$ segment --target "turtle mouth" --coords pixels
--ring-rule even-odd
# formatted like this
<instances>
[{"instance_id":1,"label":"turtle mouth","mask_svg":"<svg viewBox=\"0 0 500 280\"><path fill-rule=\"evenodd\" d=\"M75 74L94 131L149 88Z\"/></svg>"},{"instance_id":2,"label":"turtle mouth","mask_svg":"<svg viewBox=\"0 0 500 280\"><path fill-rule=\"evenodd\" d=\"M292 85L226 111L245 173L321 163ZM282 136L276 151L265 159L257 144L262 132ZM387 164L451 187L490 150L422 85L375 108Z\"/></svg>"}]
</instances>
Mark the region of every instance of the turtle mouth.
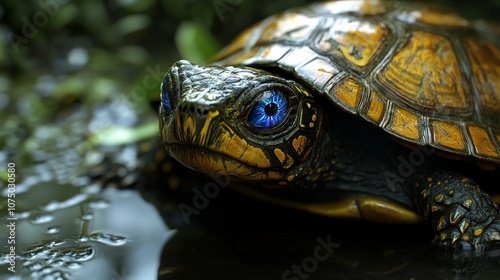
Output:
<instances>
[{"instance_id":1,"label":"turtle mouth","mask_svg":"<svg viewBox=\"0 0 500 280\"><path fill-rule=\"evenodd\" d=\"M166 143L166 148L170 155L186 166L197 171L209 174L218 174L235 175L228 172L232 166L245 165L236 159L216 151L211 150L206 147L188 143ZM246 166L244 167L251 168L250 166Z\"/></svg>"},{"instance_id":2,"label":"turtle mouth","mask_svg":"<svg viewBox=\"0 0 500 280\"><path fill-rule=\"evenodd\" d=\"M169 154L182 164L194 170L211 175L223 175L228 176L232 179L245 182L253 182L265 180L268 181L275 181L280 180L282 176L279 172L261 168L244 163L233 157L217 151L214 151L206 147L192 144L174 143L165 143L165 147Z\"/></svg>"}]
</instances>

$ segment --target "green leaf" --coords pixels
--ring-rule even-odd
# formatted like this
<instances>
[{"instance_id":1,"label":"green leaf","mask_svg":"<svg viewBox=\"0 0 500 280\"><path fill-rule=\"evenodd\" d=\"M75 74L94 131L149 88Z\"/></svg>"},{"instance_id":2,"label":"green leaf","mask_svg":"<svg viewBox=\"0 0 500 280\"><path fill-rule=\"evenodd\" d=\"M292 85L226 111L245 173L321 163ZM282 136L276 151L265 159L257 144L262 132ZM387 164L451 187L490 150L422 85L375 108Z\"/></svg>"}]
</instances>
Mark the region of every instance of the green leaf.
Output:
<instances>
[{"instance_id":1,"label":"green leaf","mask_svg":"<svg viewBox=\"0 0 500 280\"><path fill-rule=\"evenodd\" d=\"M133 127L127 127L113 126L103 130L91 136L91 143L95 144L108 145L119 145L128 144L140 141L146 139L151 138L158 135L158 124L156 119L152 120L139 126Z\"/></svg>"}]
</instances>

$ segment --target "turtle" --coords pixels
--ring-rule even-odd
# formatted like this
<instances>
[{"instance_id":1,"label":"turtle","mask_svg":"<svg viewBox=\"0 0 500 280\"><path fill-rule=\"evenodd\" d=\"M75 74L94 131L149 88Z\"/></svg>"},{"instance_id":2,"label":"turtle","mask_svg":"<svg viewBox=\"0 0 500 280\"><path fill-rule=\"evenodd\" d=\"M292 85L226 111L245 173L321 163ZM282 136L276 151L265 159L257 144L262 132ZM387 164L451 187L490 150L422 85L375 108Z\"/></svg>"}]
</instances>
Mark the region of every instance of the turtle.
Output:
<instances>
[{"instance_id":1,"label":"turtle","mask_svg":"<svg viewBox=\"0 0 500 280\"><path fill-rule=\"evenodd\" d=\"M207 65L198 65L186 60L176 61L167 73L161 85L159 119L161 141L168 154L184 165L201 173L228 177L235 189L258 199L334 218L408 224L426 221L435 234L434 242L441 245L477 248L500 241L500 211L494 200L499 189L500 169L500 67L499 28L492 24L467 20L448 8L435 5L400 1L360 1L328 1L291 9L264 19L240 34Z\"/></svg>"}]
</instances>

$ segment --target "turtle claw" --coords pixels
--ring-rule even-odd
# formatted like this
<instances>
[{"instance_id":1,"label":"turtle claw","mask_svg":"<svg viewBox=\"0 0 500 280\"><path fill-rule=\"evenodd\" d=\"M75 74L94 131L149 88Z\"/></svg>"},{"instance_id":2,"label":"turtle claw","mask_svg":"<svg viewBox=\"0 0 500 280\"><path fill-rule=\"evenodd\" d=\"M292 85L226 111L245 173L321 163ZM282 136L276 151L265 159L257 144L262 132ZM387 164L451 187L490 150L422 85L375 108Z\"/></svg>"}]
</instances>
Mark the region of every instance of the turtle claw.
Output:
<instances>
[{"instance_id":1,"label":"turtle claw","mask_svg":"<svg viewBox=\"0 0 500 280\"><path fill-rule=\"evenodd\" d=\"M427 184L417 184L424 187L420 191L421 194L426 193L417 198L417 205L426 219L432 221L432 227L436 234L434 242L443 245L452 245L463 248L471 247L478 249L489 243L500 241L500 214L498 206L492 202L491 198L484 192L471 180L458 174L448 173L435 174L432 180L426 178Z\"/></svg>"},{"instance_id":2,"label":"turtle claw","mask_svg":"<svg viewBox=\"0 0 500 280\"><path fill-rule=\"evenodd\" d=\"M490 220L485 227L484 223L474 223L474 221L467 222L467 219L457 225L447 224L446 228L439 229L435 227L437 234L434 240L434 242L440 245L454 245L461 248L475 248L477 249L493 242L500 242L500 218L490 219ZM471 223L475 226L464 226Z\"/></svg>"}]
</instances>

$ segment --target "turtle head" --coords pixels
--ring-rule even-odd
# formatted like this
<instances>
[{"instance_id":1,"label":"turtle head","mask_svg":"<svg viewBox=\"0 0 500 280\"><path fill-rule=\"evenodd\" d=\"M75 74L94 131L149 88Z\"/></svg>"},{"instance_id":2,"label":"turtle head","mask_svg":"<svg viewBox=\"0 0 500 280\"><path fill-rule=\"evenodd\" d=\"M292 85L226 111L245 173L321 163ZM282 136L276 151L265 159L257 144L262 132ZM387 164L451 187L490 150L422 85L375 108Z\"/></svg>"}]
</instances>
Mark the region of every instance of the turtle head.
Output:
<instances>
[{"instance_id":1,"label":"turtle head","mask_svg":"<svg viewBox=\"0 0 500 280\"><path fill-rule=\"evenodd\" d=\"M307 172L322 124L322 113L320 105L306 88L292 80L287 80L262 70L240 67L198 66L186 61L180 61L175 63L166 75L161 87L161 105L159 111L160 127L163 144L169 154L188 167L207 174L220 175L227 175L236 180L270 186L291 185Z\"/></svg>"}]
</instances>

